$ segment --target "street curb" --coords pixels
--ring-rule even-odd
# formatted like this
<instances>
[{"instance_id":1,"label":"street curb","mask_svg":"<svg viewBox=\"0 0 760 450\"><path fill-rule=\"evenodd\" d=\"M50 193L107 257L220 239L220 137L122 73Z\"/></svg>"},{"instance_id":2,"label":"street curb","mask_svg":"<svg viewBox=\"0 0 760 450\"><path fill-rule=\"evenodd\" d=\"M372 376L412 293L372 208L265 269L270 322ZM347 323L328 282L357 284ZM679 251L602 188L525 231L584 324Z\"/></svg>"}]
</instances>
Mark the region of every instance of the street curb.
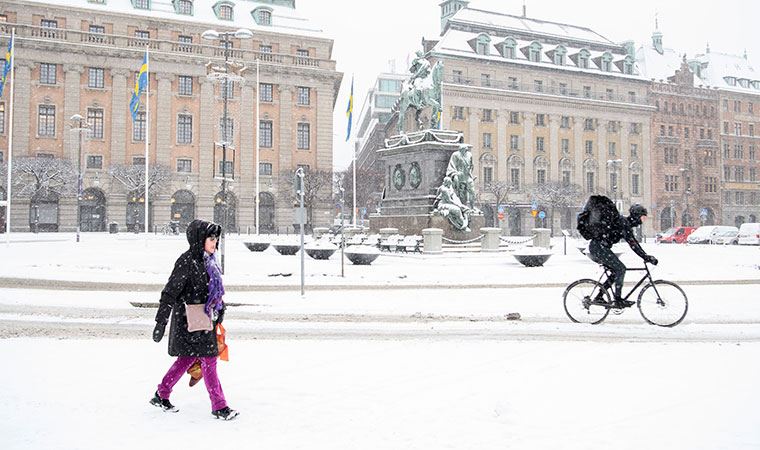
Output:
<instances>
[{"instance_id":1,"label":"street curb","mask_svg":"<svg viewBox=\"0 0 760 450\"><path fill-rule=\"evenodd\" d=\"M109 282L11 278L0 277L0 288L34 289L41 290L133 292L159 292L164 288L164 284L121 283ZM383 289L389 290L442 289L514 289L537 288L565 288L570 282L554 283L529 283L445 284L441 283L421 284L361 284L329 285L306 285L306 290L311 291L345 290L350 291ZM225 285L226 292L262 292L285 291L300 291L300 285L232 285ZM760 279L746 279L742 280L670 280L682 286L725 285L760 285Z\"/></svg>"}]
</instances>

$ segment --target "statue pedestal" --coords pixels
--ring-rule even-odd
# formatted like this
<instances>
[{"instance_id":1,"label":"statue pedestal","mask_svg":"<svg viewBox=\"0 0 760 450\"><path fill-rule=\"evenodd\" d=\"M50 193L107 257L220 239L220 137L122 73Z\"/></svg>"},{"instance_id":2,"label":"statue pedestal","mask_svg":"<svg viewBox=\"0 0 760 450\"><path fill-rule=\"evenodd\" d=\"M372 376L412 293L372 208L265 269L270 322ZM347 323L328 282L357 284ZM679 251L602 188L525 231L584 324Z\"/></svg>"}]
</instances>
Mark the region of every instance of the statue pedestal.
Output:
<instances>
[{"instance_id":1,"label":"statue pedestal","mask_svg":"<svg viewBox=\"0 0 760 450\"><path fill-rule=\"evenodd\" d=\"M461 241L476 238L481 235L480 228L485 227L485 219L483 215L471 215L469 227L471 231L467 232L455 229L447 219L443 216L427 214L423 215L402 215L394 216L372 215L370 221L370 233L378 233L381 228L388 228L390 227L398 229L398 234L405 235L421 235L421 230L427 228L437 228L443 230L443 237L448 239Z\"/></svg>"}]
</instances>

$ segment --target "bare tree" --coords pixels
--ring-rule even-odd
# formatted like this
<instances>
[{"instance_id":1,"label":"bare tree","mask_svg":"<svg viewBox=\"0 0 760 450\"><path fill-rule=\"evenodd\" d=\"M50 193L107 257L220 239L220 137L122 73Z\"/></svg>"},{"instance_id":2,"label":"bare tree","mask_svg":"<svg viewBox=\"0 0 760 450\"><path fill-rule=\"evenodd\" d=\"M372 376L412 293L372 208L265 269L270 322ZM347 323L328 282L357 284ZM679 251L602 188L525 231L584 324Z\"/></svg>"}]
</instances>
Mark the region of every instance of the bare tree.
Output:
<instances>
[{"instance_id":1,"label":"bare tree","mask_svg":"<svg viewBox=\"0 0 760 450\"><path fill-rule=\"evenodd\" d=\"M144 193L145 187L145 168L141 165L131 165L115 164L110 166L109 170L109 174L121 184L124 186L128 193L134 192L140 194ZM171 177L170 171L168 167L161 165L154 165L149 167L148 186L148 195L153 198L166 188Z\"/></svg>"},{"instance_id":2,"label":"bare tree","mask_svg":"<svg viewBox=\"0 0 760 450\"><path fill-rule=\"evenodd\" d=\"M57 158L41 157L22 157L13 159L12 174L13 178L12 183L15 196L33 198L64 197L76 195L78 174L70 160Z\"/></svg>"},{"instance_id":3,"label":"bare tree","mask_svg":"<svg viewBox=\"0 0 760 450\"><path fill-rule=\"evenodd\" d=\"M382 195L383 186L385 182L384 173L379 170L368 169L357 169L356 176L356 195L357 199L356 204L357 208L365 207L369 211L374 211L378 205ZM338 193L338 185L342 183L344 190L344 206L348 211L353 205L353 175L352 168L351 167L341 172L336 173L334 191Z\"/></svg>"},{"instance_id":4,"label":"bare tree","mask_svg":"<svg viewBox=\"0 0 760 450\"><path fill-rule=\"evenodd\" d=\"M550 208L550 227L553 231L554 216L557 209L561 210L572 207L577 206L581 200L583 193L582 188L576 184L567 184L560 182L549 182L532 185L528 191L531 199L540 205Z\"/></svg>"},{"instance_id":5,"label":"bare tree","mask_svg":"<svg viewBox=\"0 0 760 450\"><path fill-rule=\"evenodd\" d=\"M306 170L304 180L304 206L307 211L307 224L312 227L313 221L313 209L321 203L330 202L332 198L332 191L333 175L332 171L320 170ZM278 195L282 200L295 206L299 204L300 198L296 195L294 187L295 178L294 171L285 170L280 172L278 179Z\"/></svg>"},{"instance_id":6,"label":"bare tree","mask_svg":"<svg viewBox=\"0 0 760 450\"><path fill-rule=\"evenodd\" d=\"M487 197L492 197L487 199L494 202L496 206L496 211L498 211L498 206L508 203L508 194L515 190L514 186L504 181L493 181L485 184L481 192L483 194ZM488 224L487 226L496 225L494 224ZM494 221L498 221L495 217Z\"/></svg>"}]
</instances>

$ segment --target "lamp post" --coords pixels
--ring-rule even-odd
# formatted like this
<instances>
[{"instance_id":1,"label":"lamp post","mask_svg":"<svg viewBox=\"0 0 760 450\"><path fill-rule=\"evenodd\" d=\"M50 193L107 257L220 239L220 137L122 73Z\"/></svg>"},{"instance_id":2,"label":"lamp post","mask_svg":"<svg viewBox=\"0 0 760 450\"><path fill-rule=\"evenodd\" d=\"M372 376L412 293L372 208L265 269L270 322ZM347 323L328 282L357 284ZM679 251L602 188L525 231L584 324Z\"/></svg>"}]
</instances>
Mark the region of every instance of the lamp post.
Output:
<instances>
[{"instance_id":1,"label":"lamp post","mask_svg":"<svg viewBox=\"0 0 760 450\"><path fill-rule=\"evenodd\" d=\"M215 79L223 79L223 114L221 130L222 140L222 166L221 173L222 179L221 183L222 193L222 227L224 231L220 237L220 251L221 255L220 260L222 273L224 273L225 265L225 236L227 232L228 219L227 178L227 148L230 143L228 140L228 99L229 85L231 78L241 80L240 75L232 75L229 71L229 51L232 42L231 38L244 39L249 39L253 37L253 33L250 30L241 28L233 32L219 32L215 30L206 30L201 35L203 39L215 41L218 40L222 43L224 54L224 65L223 72L219 71L217 67L211 66L212 72L208 75ZM245 68L243 67L238 73L242 73Z\"/></svg>"},{"instance_id":2,"label":"lamp post","mask_svg":"<svg viewBox=\"0 0 760 450\"><path fill-rule=\"evenodd\" d=\"M607 164L608 170L615 174L614 183L610 186L612 190L613 194L613 200L617 206L618 191L620 186L619 173L620 166L622 165L622 159L616 159L614 160L607 160ZM621 201L622 199L622 192L621 194Z\"/></svg>"},{"instance_id":3,"label":"lamp post","mask_svg":"<svg viewBox=\"0 0 760 450\"><path fill-rule=\"evenodd\" d=\"M77 170L78 174L77 197L77 214L76 237L76 242L80 242L81 220L81 204L83 193L82 153L82 131L86 130L90 128L90 123L84 122L84 118L79 114L75 114L70 119L71 131L78 131L78 137Z\"/></svg>"},{"instance_id":4,"label":"lamp post","mask_svg":"<svg viewBox=\"0 0 760 450\"><path fill-rule=\"evenodd\" d=\"M691 194L691 182L689 172L690 174L690 167L684 167L679 169L682 175L684 182L684 215L688 214L689 223L683 223L683 226L691 226L691 220L692 222L691 214L689 214L689 197Z\"/></svg>"}]
</instances>

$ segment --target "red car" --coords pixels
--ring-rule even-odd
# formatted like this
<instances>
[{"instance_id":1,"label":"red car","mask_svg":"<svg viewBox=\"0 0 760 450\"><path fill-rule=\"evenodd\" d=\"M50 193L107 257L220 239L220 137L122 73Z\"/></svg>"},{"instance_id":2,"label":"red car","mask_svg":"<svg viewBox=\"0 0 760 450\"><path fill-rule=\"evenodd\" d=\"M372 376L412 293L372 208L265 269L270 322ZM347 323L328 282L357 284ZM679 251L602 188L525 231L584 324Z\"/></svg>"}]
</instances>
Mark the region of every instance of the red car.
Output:
<instances>
[{"instance_id":1,"label":"red car","mask_svg":"<svg viewBox=\"0 0 760 450\"><path fill-rule=\"evenodd\" d=\"M661 243L686 243L688 237L697 227L681 227L677 227L671 228L666 231L661 235L657 237L656 242Z\"/></svg>"}]
</instances>

